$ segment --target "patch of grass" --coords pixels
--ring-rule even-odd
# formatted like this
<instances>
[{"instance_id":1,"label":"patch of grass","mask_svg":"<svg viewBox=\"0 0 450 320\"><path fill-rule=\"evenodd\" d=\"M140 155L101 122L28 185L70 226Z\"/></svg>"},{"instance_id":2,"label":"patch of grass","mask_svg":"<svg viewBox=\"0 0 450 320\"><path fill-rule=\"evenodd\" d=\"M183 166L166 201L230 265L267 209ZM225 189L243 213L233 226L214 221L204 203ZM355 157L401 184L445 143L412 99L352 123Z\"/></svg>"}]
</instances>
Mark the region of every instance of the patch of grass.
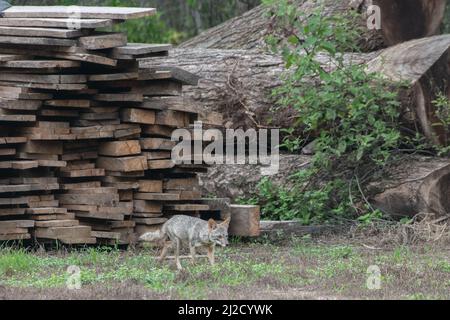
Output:
<instances>
[{"instance_id":1,"label":"patch of grass","mask_svg":"<svg viewBox=\"0 0 450 320\"><path fill-rule=\"evenodd\" d=\"M433 248L429 250L418 250L407 247L373 251L347 242L318 243L311 239L293 238L290 242L275 243L257 243L252 241L218 249L216 258L217 264L211 267L206 259L199 258L195 265L189 260L183 260L184 271L177 271L173 259L161 264L155 261L155 249L122 251L106 248L40 253L18 249L0 248L0 284L8 288L48 290L48 294L64 293L69 296L73 294L65 288L69 275L68 266L80 267L82 287L98 291L93 297L103 297L102 290L119 287L136 288L142 295L169 299L254 298L267 298L266 292L278 292L273 298L287 297L303 292L314 295L318 291L321 298L328 295L333 297L425 299L436 298L443 299L448 298L450 263L448 254L444 251ZM368 277L367 268L375 264L381 269L381 290L367 290L366 283ZM113 289L113 294L119 294Z\"/></svg>"}]
</instances>

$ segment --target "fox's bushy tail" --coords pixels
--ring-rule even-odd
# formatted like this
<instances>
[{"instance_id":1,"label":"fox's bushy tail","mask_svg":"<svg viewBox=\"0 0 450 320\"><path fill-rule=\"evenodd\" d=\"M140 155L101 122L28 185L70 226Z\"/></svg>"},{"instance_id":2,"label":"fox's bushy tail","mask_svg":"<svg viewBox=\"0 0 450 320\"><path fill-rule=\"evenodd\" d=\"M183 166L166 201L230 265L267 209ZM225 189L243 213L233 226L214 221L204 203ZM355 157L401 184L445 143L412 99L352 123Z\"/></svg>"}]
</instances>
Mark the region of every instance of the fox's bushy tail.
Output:
<instances>
[{"instance_id":1,"label":"fox's bushy tail","mask_svg":"<svg viewBox=\"0 0 450 320\"><path fill-rule=\"evenodd\" d=\"M139 241L150 242L155 242L163 240L166 236L165 232L161 229L155 232L148 232L140 236Z\"/></svg>"}]
</instances>

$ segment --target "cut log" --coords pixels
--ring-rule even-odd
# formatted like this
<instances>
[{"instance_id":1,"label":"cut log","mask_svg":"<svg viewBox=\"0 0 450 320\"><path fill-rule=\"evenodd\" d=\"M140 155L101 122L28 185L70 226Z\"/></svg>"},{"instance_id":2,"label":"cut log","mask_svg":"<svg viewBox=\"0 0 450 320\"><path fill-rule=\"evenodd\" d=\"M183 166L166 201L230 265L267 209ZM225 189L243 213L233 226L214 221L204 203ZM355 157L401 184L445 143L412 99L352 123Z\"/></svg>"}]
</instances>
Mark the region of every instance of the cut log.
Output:
<instances>
[{"instance_id":1,"label":"cut log","mask_svg":"<svg viewBox=\"0 0 450 320\"><path fill-rule=\"evenodd\" d=\"M237 205L231 205L230 208L231 215L231 219L229 227L229 234L235 236L256 237L260 235L260 210L259 206Z\"/></svg>"},{"instance_id":2,"label":"cut log","mask_svg":"<svg viewBox=\"0 0 450 320\"><path fill-rule=\"evenodd\" d=\"M387 168L382 178L374 182L369 185L370 202L375 207L390 215L412 217L419 213L434 213L438 215L447 215L450 211L450 163L449 159L418 157L413 157L410 159L404 159L400 162L394 164Z\"/></svg>"},{"instance_id":3,"label":"cut log","mask_svg":"<svg viewBox=\"0 0 450 320\"><path fill-rule=\"evenodd\" d=\"M256 51L234 50L177 49L172 51L170 56L164 59L164 63L168 63L185 69L202 77L198 87L184 87L184 94L205 107L209 111L222 111L226 121L232 122L233 127L265 127L269 125L277 127L290 127L295 116L295 112L291 110L281 113L273 113L274 100L271 94L273 89L281 84L282 75L286 71L281 57ZM378 71L395 81L400 79L409 83L411 89L419 94L414 94L412 104L417 116L411 121L417 121L425 134L433 141L442 140L440 129L436 124L432 102L435 97L436 91L447 93L449 76L446 64L450 39L450 35L443 35L411 41L389 48L384 51L367 54L348 54L345 59L355 64L367 64L369 71ZM141 65L146 67L163 63L157 58L150 60L142 60ZM317 60L329 69L327 56L318 56ZM416 128L415 122L411 127ZM411 108L411 104L404 107ZM433 134L441 138L436 139Z\"/></svg>"},{"instance_id":4,"label":"cut log","mask_svg":"<svg viewBox=\"0 0 450 320\"><path fill-rule=\"evenodd\" d=\"M322 5L326 6L323 15L330 15L352 11L361 13L360 25L367 31L361 35L359 41L360 47L365 51L373 51L381 49L387 46L410 40L437 34L444 16L446 0L374 0L373 3L381 7L381 23L382 27L380 31L371 31L367 29L367 7L373 2L369 0L325 0L321 1L311 0L295 0L301 13L308 13ZM265 38L271 33L274 22L271 6L261 5L238 17L230 20L218 26L208 30L180 45L181 48L228 49L267 49Z\"/></svg>"}]
</instances>

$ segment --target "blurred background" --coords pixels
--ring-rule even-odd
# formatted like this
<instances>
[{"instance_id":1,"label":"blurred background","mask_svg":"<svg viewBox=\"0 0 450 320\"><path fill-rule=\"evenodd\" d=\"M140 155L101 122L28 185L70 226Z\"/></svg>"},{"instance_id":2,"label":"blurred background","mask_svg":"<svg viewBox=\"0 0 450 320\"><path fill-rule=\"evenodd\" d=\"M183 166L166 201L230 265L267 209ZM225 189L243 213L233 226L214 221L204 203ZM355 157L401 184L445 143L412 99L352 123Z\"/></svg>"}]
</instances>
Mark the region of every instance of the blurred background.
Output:
<instances>
[{"instance_id":1,"label":"blurred background","mask_svg":"<svg viewBox=\"0 0 450 320\"><path fill-rule=\"evenodd\" d=\"M130 42L156 42L160 43L165 42L176 44L180 43L198 34L204 30L217 25L229 19L242 14L260 4L262 0L10 0L9 3L16 5L90 5L113 6L127 6L156 7L158 10L158 15L152 18L130 21L120 27L121 29L126 28ZM444 26L445 32L450 32L450 4L449 2L446 17L446 21Z\"/></svg>"}]
</instances>

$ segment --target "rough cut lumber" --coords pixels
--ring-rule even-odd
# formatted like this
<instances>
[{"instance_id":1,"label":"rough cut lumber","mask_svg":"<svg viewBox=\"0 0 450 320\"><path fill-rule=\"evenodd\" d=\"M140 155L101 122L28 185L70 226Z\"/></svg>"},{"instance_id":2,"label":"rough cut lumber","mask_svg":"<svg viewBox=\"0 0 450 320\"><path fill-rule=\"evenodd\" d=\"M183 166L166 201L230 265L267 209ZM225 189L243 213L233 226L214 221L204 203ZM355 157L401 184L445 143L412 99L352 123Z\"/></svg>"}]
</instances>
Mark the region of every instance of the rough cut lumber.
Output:
<instances>
[{"instance_id":1,"label":"rough cut lumber","mask_svg":"<svg viewBox=\"0 0 450 320\"><path fill-rule=\"evenodd\" d=\"M180 200L180 196L178 194L168 193L139 193L139 192L134 194L136 200L143 200L162 201L175 201Z\"/></svg>"},{"instance_id":2,"label":"rough cut lumber","mask_svg":"<svg viewBox=\"0 0 450 320\"><path fill-rule=\"evenodd\" d=\"M139 192L146 193L162 193L163 191L163 181L161 180L139 180Z\"/></svg>"},{"instance_id":3,"label":"rough cut lumber","mask_svg":"<svg viewBox=\"0 0 450 320\"><path fill-rule=\"evenodd\" d=\"M146 157L142 156L134 156L132 157L122 157L118 158L108 157L99 157L97 160L97 167L102 168L106 170L112 171L127 172L133 172L140 171L148 169L147 161Z\"/></svg>"},{"instance_id":4,"label":"rough cut lumber","mask_svg":"<svg viewBox=\"0 0 450 320\"><path fill-rule=\"evenodd\" d=\"M6 36L0 36L0 43L4 44L25 45L31 45L54 46L74 46L77 44L76 41L67 39L48 38L44 37L28 37Z\"/></svg>"},{"instance_id":5,"label":"rough cut lumber","mask_svg":"<svg viewBox=\"0 0 450 320\"><path fill-rule=\"evenodd\" d=\"M168 150L168 151L172 150L176 143L173 141L167 139L159 138L143 138L141 139L140 140L141 148L144 150Z\"/></svg>"},{"instance_id":6,"label":"rough cut lumber","mask_svg":"<svg viewBox=\"0 0 450 320\"><path fill-rule=\"evenodd\" d=\"M143 55L156 52L161 52L170 50L173 46L169 44L151 44L133 43L129 43L125 46L116 47L111 51L115 55Z\"/></svg>"},{"instance_id":7,"label":"rough cut lumber","mask_svg":"<svg viewBox=\"0 0 450 320\"><path fill-rule=\"evenodd\" d=\"M107 142L103 143L99 146L98 153L101 155L106 156L117 157L124 156L137 155L141 153L141 149L140 144L138 140L127 140L125 141L119 141Z\"/></svg>"},{"instance_id":8,"label":"rough cut lumber","mask_svg":"<svg viewBox=\"0 0 450 320\"><path fill-rule=\"evenodd\" d=\"M101 34L82 37L78 38L78 45L83 48L87 50L97 50L113 48L120 46L126 45L127 41L127 36L123 33L108 33L104 34Z\"/></svg>"},{"instance_id":9,"label":"rough cut lumber","mask_svg":"<svg viewBox=\"0 0 450 320\"><path fill-rule=\"evenodd\" d=\"M39 37L62 38L74 38L82 36L82 32L78 30L57 29L47 28L40 28L18 27L10 27L0 26L0 35L11 36L22 36Z\"/></svg>"},{"instance_id":10,"label":"rough cut lumber","mask_svg":"<svg viewBox=\"0 0 450 320\"><path fill-rule=\"evenodd\" d=\"M161 213L162 211L162 206L160 203L156 202L149 201L143 200L134 200L134 211L138 213Z\"/></svg>"},{"instance_id":11,"label":"rough cut lumber","mask_svg":"<svg viewBox=\"0 0 450 320\"><path fill-rule=\"evenodd\" d=\"M41 18L2 18L0 21L0 26L21 27L30 27L53 28L67 28L70 26L78 26L82 29L91 29L109 27L113 25L113 20L109 19L63 19Z\"/></svg>"},{"instance_id":12,"label":"rough cut lumber","mask_svg":"<svg viewBox=\"0 0 450 320\"><path fill-rule=\"evenodd\" d=\"M123 109L121 113L121 117L124 122L134 123L145 124L155 124L156 116L154 111L148 110L139 109L131 108L126 108L128 109Z\"/></svg>"},{"instance_id":13,"label":"rough cut lumber","mask_svg":"<svg viewBox=\"0 0 450 320\"><path fill-rule=\"evenodd\" d=\"M101 19L124 20L141 18L154 15L157 11L153 8L138 8L114 7L78 6L73 10L65 6L13 6L1 12L4 18L71 18L75 14L81 19Z\"/></svg>"},{"instance_id":14,"label":"rough cut lumber","mask_svg":"<svg viewBox=\"0 0 450 320\"><path fill-rule=\"evenodd\" d=\"M0 63L0 67L13 68L22 68L37 69L56 68L60 69L69 68L75 68L80 67L80 63L75 61L65 60L32 60L18 59L14 59L14 61L9 61Z\"/></svg>"}]
</instances>

